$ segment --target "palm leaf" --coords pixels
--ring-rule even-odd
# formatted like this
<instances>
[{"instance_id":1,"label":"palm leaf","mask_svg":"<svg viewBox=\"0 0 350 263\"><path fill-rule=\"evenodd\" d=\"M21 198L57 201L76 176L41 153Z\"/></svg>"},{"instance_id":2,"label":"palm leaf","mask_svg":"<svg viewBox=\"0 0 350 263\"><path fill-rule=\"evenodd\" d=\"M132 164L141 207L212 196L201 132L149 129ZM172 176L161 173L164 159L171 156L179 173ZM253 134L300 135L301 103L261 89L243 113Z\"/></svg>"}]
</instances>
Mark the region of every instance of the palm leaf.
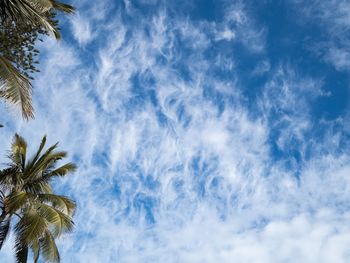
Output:
<instances>
[{"instance_id":1,"label":"palm leaf","mask_svg":"<svg viewBox=\"0 0 350 263\"><path fill-rule=\"evenodd\" d=\"M37 176L38 173L44 170L49 166L51 161L53 161L52 156L51 158L52 152L57 146L59 144L57 143L47 149L45 153L34 163L33 164L30 169L27 169L25 177L31 179ZM60 158L62 158L66 155L64 155Z\"/></svg>"},{"instance_id":2,"label":"palm leaf","mask_svg":"<svg viewBox=\"0 0 350 263\"><path fill-rule=\"evenodd\" d=\"M3 4L3 13L4 11L3 18L6 19L10 19L17 22L25 24L31 24L40 25L48 31L53 33L57 32L55 28L51 23L46 16L41 10L37 10L31 6L31 3L26 0L13 0L9 1L4 1L8 3Z\"/></svg>"},{"instance_id":3,"label":"palm leaf","mask_svg":"<svg viewBox=\"0 0 350 263\"><path fill-rule=\"evenodd\" d=\"M41 248L42 254L47 262L51 262L56 263L60 262L60 257L54 238L51 233L47 230L45 231L45 235L41 243Z\"/></svg>"},{"instance_id":4,"label":"palm leaf","mask_svg":"<svg viewBox=\"0 0 350 263\"><path fill-rule=\"evenodd\" d=\"M13 158L13 160L21 169L23 172L25 165L27 148L27 144L23 137L22 137L17 134L15 134L14 139L12 145L11 154L11 158Z\"/></svg>"},{"instance_id":5,"label":"palm leaf","mask_svg":"<svg viewBox=\"0 0 350 263\"><path fill-rule=\"evenodd\" d=\"M42 204L40 204L37 210L38 214L41 218L45 219L51 228L53 228L53 235L56 237L60 235L64 232L70 232L74 229L74 224L70 216L67 215L59 210L48 205Z\"/></svg>"},{"instance_id":6,"label":"palm leaf","mask_svg":"<svg viewBox=\"0 0 350 263\"><path fill-rule=\"evenodd\" d=\"M21 241L26 245L30 245L30 244L33 240L37 240L41 237L43 236L45 230L48 226L47 221L43 218L37 213L31 210L27 210L23 215L22 217L16 225L15 228L16 233L21 237Z\"/></svg>"},{"instance_id":7,"label":"palm leaf","mask_svg":"<svg viewBox=\"0 0 350 263\"><path fill-rule=\"evenodd\" d=\"M52 205L54 208L58 209L64 213L68 215L72 215L76 207L76 203L67 197L53 194L39 194L38 193L37 198L40 202Z\"/></svg>"},{"instance_id":8,"label":"palm leaf","mask_svg":"<svg viewBox=\"0 0 350 263\"><path fill-rule=\"evenodd\" d=\"M49 183L49 179L38 178L38 179L31 180L30 182L25 183L25 185L23 187L24 190L29 193L37 194L44 193L48 193L48 194L52 193L52 189Z\"/></svg>"},{"instance_id":9,"label":"palm leaf","mask_svg":"<svg viewBox=\"0 0 350 263\"><path fill-rule=\"evenodd\" d=\"M28 247L19 240L17 240L16 243L15 247L16 255L16 263L27 263L28 253Z\"/></svg>"},{"instance_id":10,"label":"palm leaf","mask_svg":"<svg viewBox=\"0 0 350 263\"><path fill-rule=\"evenodd\" d=\"M10 226L11 217L7 216L0 224L0 251L7 237L9 232Z\"/></svg>"},{"instance_id":11,"label":"palm leaf","mask_svg":"<svg viewBox=\"0 0 350 263\"><path fill-rule=\"evenodd\" d=\"M22 191L23 192L14 192L7 196L5 200L5 211L9 214L13 214L17 212L17 210L18 210L25 207L25 205L31 197L30 194Z\"/></svg>"},{"instance_id":12,"label":"palm leaf","mask_svg":"<svg viewBox=\"0 0 350 263\"><path fill-rule=\"evenodd\" d=\"M77 168L77 166L75 164L71 163L66 163L68 164L63 165L56 169L44 175L43 176L43 177L47 176L48 177L60 176L62 177L66 175L71 172L74 172Z\"/></svg>"},{"instance_id":13,"label":"palm leaf","mask_svg":"<svg viewBox=\"0 0 350 263\"><path fill-rule=\"evenodd\" d=\"M0 97L1 97L10 102L21 107L23 117L26 119L30 119L34 117L34 111L32 105L32 87L30 81L15 68L7 59L0 55Z\"/></svg>"},{"instance_id":14,"label":"palm leaf","mask_svg":"<svg viewBox=\"0 0 350 263\"><path fill-rule=\"evenodd\" d=\"M29 161L28 166L27 164L26 170L31 169L32 167L38 159L42 151L45 146L46 142L46 136L47 135L43 136L42 140L38 149L35 155L32 159L33 160Z\"/></svg>"},{"instance_id":15,"label":"palm leaf","mask_svg":"<svg viewBox=\"0 0 350 263\"><path fill-rule=\"evenodd\" d=\"M34 263L37 263L39 258L40 252L40 247L39 240L34 240L36 241L33 241L30 247L33 252L33 259Z\"/></svg>"},{"instance_id":16,"label":"palm leaf","mask_svg":"<svg viewBox=\"0 0 350 263\"><path fill-rule=\"evenodd\" d=\"M42 14L47 12L53 8L53 4L52 1L48 0L27 0L29 4L32 8L36 10L40 13Z\"/></svg>"},{"instance_id":17,"label":"palm leaf","mask_svg":"<svg viewBox=\"0 0 350 263\"><path fill-rule=\"evenodd\" d=\"M55 9L62 12L70 14L74 13L75 9L74 7L68 4L58 2L54 0L53 1L52 0L53 4L54 9Z\"/></svg>"}]
</instances>

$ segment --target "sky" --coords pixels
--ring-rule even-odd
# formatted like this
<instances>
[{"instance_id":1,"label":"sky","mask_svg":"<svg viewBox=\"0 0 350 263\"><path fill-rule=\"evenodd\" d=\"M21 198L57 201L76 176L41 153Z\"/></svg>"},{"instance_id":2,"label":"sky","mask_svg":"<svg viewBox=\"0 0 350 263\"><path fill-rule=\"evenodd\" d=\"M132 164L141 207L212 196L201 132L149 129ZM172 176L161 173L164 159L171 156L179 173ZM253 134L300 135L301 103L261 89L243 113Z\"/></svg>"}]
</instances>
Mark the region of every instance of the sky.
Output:
<instances>
[{"instance_id":1,"label":"sky","mask_svg":"<svg viewBox=\"0 0 350 263\"><path fill-rule=\"evenodd\" d=\"M263 0L259 1L209 0L103 0L99 1L75 0L76 15L61 18L63 39L58 42L50 38L41 43L40 72L35 76L33 97L36 119L28 122L21 119L18 110L4 103L0 104L1 121L5 126L0 133L0 163L6 163L6 153L16 132L27 139L31 153L37 148L43 135L47 133L49 144L60 142L59 149L68 151L70 160L79 165L77 172L55 182L55 191L76 199L75 231L59 239L58 243L63 263L140 263L216 263L327 262L338 263L350 261L350 123L349 87L350 59L350 2L342 0ZM0 254L1 262L14 262L10 239Z\"/></svg>"}]
</instances>

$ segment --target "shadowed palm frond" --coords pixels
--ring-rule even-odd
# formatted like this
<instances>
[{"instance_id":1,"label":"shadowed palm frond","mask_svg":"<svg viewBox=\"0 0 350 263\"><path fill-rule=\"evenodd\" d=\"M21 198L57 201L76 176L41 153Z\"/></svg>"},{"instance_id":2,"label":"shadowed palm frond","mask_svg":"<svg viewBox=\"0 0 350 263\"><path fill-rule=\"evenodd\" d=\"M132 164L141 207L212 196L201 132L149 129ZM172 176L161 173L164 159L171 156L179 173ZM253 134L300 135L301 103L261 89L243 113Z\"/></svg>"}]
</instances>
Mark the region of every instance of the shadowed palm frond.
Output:
<instances>
[{"instance_id":1,"label":"shadowed palm frond","mask_svg":"<svg viewBox=\"0 0 350 263\"><path fill-rule=\"evenodd\" d=\"M21 241L19 237L16 237L15 246L16 259L16 263L27 263L28 253L28 246L27 246Z\"/></svg>"},{"instance_id":2,"label":"shadowed palm frond","mask_svg":"<svg viewBox=\"0 0 350 263\"><path fill-rule=\"evenodd\" d=\"M7 237L9 232L10 226L11 217L7 216L1 223L0 221L0 251Z\"/></svg>"}]
</instances>

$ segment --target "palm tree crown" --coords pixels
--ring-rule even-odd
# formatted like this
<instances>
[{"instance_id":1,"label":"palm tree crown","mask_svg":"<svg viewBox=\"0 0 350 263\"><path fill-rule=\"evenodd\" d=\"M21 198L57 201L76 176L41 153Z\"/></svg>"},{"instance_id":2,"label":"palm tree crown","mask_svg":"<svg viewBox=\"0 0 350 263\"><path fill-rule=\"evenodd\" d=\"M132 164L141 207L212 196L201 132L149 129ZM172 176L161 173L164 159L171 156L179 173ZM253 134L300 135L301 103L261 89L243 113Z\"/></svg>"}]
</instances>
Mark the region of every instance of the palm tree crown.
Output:
<instances>
[{"instance_id":1,"label":"palm tree crown","mask_svg":"<svg viewBox=\"0 0 350 263\"><path fill-rule=\"evenodd\" d=\"M75 203L69 197L54 194L50 184L54 178L64 176L74 171L77 167L72 163L68 163L56 168L57 162L67 156L66 152L56 151L57 143L43 152L47 138L44 136L36 153L31 159L27 159L27 144L23 138L16 134L14 138L9 156L10 162L7 168L0 171L0 206L1 210L0 221L0 250L9 233L13 220L15 224L13 229L15 234L15 244L16 258L18 263L26 263L29 249L33 250L34 262L37 263L40 253L47 262L60 262L59 252L55 243L55 238L66 232L70 232L73 228L73 224L72 217L75 210Z\"/></svg>"}]
</instances>

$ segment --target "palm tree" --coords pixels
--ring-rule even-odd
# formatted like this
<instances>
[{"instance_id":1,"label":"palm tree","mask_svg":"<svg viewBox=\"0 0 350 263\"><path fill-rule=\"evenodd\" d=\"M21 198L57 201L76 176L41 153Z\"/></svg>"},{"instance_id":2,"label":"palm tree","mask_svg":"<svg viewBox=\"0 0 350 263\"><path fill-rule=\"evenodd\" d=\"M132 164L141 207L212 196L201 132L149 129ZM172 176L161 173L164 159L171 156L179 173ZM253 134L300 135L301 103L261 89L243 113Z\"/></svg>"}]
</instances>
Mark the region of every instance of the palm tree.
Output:
<instances>
[{"instance_id":1,"label":"palm tree","mask_svg":"<svg viewBox=\"0 0 350 263\"><path fill-rule=\"evenodd\" d=\"M58 161L66 157L66 152L60 151L54 151L57 147L57 143L47 149L43 152L47 138L44 136L36 153L32 158L27 159L27 144L23 138L16 134L14 138L9 156L10 162L7 168L0 171L0 250L11 228L11 223L15 223L14 227L16 260L17 263L27 263L28 249L32 250L34 257L34 262L37 263L40 253L47 262L59 262L60 258L55 239L63 233L72 231L74 224L72 220L76 205L72 200L65 196L54 194L51 185L52 180L56 178L65 176L77 168L73 163L68 163L58 167L56 166Z\"/></svg>"},{"instance_id":2,"label":"palm tree","mask_svg":"<svg viewBox=\"0 0 350 263\"><path fill-rule=\"evenodd\" d=\"M66 13L74 13L74 8L70 5L59 2L55 0L0 0L0 22L4 25L8 24L12 26L31 25L40 28L46 32L53 33L56 38L60 38L59 30L56 21L52 19L53 12L60 11ZM8 101L21 107L22 114L25 119L33 118L34 114L31 97L32 91L32 87L29 79L13 65L7 57L3 55L3 51L0 50L0 97Z\"/></svg>"}]
</instances>

